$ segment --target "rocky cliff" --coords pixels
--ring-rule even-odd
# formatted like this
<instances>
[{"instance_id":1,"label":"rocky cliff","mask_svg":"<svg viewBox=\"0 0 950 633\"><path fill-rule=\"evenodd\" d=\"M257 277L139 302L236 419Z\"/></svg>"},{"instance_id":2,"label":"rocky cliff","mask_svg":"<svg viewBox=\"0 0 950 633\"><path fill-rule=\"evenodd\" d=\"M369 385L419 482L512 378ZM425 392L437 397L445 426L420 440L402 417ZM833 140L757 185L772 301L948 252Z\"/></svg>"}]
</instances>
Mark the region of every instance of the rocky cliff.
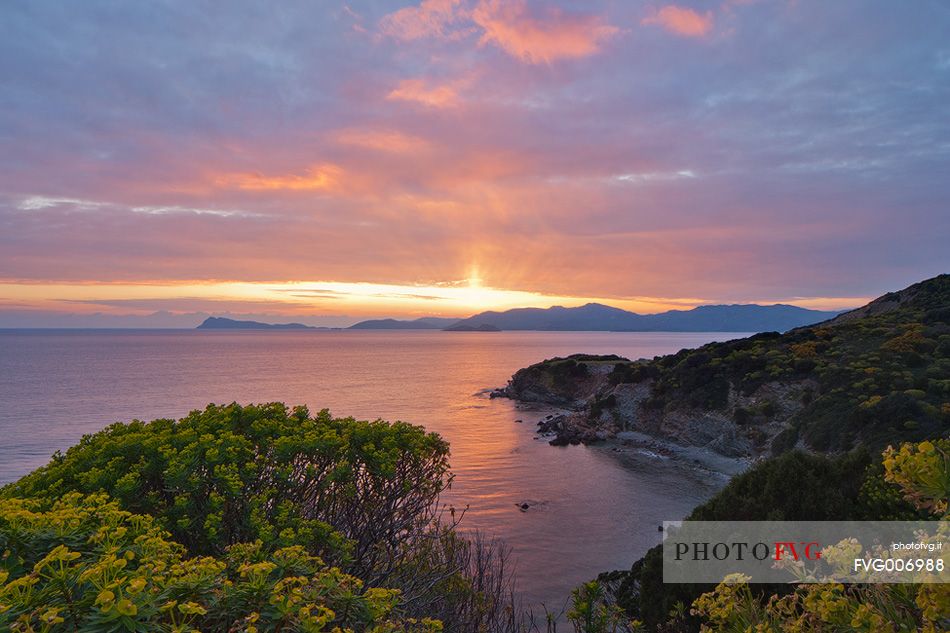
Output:
<instances>
[{"instance_id":1,"label":"rocky cliff","mask_svg":"<svg viewBox=\"0 0 950 633\"><path fill-rule=\"evenodd\" d=\"M707 448L727 457L755 457L768 451L772 441L788 428L790 419L803 409L803 395L815 389L814 381L803 380L790 383L770 382L764 384L748 395L731 388L726 406L714 409L684 405L657 408L654 398L654 378L646 377L631 382L617 381L633 367L649 366L612 356L571 356L548 360L517 371L505 389L495 393L523 402L541 403L561 408L562 412L539 422L539 432L553 436L550 443L557 445L602 441L627 432L641 433L680 445Z\"/></svg>"}]
</instances>

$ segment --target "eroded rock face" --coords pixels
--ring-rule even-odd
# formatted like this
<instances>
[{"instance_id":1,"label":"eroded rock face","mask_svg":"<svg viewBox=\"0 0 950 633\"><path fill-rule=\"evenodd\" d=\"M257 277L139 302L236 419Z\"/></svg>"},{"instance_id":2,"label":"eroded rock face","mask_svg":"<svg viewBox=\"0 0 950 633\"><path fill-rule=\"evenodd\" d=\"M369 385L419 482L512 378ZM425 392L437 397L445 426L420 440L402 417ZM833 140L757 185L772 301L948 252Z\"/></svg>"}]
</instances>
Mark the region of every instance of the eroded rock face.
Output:
<instances>
[{"instance_id":1,"label":"eroded rock face","mask_svg":"<svg viewBox=\"0 0 950 633\"><path fill-rule=\"evenodd\" d=\"M630 364L615 357L576 356L565 359L554 359L519 370L503 390L503 395L524 402L541 403L565 409L561 414L549 416L538 424L539 435L552 438L549 442L554 445L590 443L612 438L620 431L634 431L686 446L702 447L728 457L757 457L769 452L772 439L789 428L789 420L803 408L802 393L814 387L806 381L787 383L773 382L762 385L754 393L747 395L730 390L728 405L716 410L669 404L659 407L652 403L653 380L648 377L632 382L618 381L617 377L630 372L613 372L618 364Z\"/></svg>"},{"instance_id":2,"label":"eroded rock face","mask_svg":"<svg viewBox=\"0 0 950 633\"><path fill-rule=\"evenodd\" d=\"M680 444L704 447L728 457L738 457L755 455L754 447L751 441L741 433L734 421L723 415L717 415L707 412L684 410L686 411L674 411L664 414L661 429L662 435Z\"/></svg>"},{"instance_id":3,"label":"eroded rock face","mask_svg":"<svg viewBox=\"0 0 950 633\"><path fill-rule=\"evenodd\" d=\"M582 409L586 403L604 384L607 376L613 368L616 360L625 360L615 356L599 357L576 355L570 357L547 360L517 371L503 390L507 397L524 402L541 403L569 409Z\"/></svg>"},{"instance_id":4,"label":"eroded rock face","mask_svg":"<svg viewBox=\"0 0 950 633\"><path fill-rule=\"evenodd\" d=\"M603 424L593 421L584 411L557 415L552 418L543 420L538 423L538 432L543 436L554 437L548 442L555 446L584 443L586 444L605 440L615 436L618 430L615 426L608 424Z\"/></svg>"},{"instance_id":5,"label":"eroded rock face","mask_svg":"<svg viewBox=\"0 0 950 633\"><path fill-rule=\"evenodd\" d=\"M661 418L645 408L643 404L651 397L652 380L648 379L638 383L622 383L614 386L610 392L614 396L615 406L601 413L600 419L604 421L608 417L623 430L632 430L650 434L659 433Z\"/></svg>"}]
</instances>

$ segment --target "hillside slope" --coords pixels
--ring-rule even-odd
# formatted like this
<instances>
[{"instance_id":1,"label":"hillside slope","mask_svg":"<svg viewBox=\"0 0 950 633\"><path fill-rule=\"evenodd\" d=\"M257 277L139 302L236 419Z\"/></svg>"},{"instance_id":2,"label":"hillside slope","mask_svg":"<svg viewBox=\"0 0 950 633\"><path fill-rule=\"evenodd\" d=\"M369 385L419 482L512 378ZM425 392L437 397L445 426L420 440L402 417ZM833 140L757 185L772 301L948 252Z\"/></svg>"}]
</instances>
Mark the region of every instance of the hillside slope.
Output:
<instances>
[{"instance_id":1,"label":"hillside slope","mask_svg":"<svg viewBox=\"0 0 950 633\"><path fill-rule=\"evenodd\" d=\"M631 430L683 445L704 447L724 455L750 457L782 453L796 447L817 452L843 452L861 444L875 451L895 441L915 441L946 434L950 425L950 275L941 275L878 299L864 307L825 322L780 334L774 332L705 346L646 361L631 361L609 357L579 356L549 360L518 371L501 393L511 398L557 405L573 410L548 425L558 443L598 440Z\"/></svg>"},{"instance_id":2,"label":"hillside slope","mask_svg":"<svg viewBox=\"0 0 950 633\"><path fill-rule=\"evenodd\" d=\"M882 447L950 435L950 275L941 275L879 298L868 305L817 325L783 334L767 333L639 362L581 355L547 361L518 371L504 390L506 395L559 405L573 411L544 424L557 427L555 442L589 440L632 429L684 444L700 445L723 453L762 457L749 470L733 478L726 487L687 516L687 520L726 521L922 520L929 517L885 480L881 458ZM663 583L661 547L653 547L629 569L602 573L598 579L606 603L620 607L627 617L641 621L645 631L698 633L702 622L689 608L702 593L714 590L712 585ZM757 596L784 595L795 589L789 585L756 585Z\"/></svg>"}]
</instances>

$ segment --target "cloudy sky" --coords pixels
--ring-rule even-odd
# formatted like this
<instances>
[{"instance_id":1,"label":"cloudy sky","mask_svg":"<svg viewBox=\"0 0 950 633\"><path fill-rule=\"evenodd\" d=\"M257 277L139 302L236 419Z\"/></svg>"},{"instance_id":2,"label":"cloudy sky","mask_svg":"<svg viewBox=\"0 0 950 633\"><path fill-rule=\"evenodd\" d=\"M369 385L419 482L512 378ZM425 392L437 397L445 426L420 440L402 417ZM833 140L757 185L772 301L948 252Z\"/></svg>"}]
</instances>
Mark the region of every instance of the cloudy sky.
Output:
<instances>
[{"instance_id":1,"label":"cloudy sky","mask_svg":"<svg viewBox=\"0 0 950 633\"><path fill-rule=\"evenodd\" d=\"M332 322L372 315L469 314L484 308L603 302L644 312L709 303L784 302L823 308L846 307L950 269L950 9L946 2L727 0L689 3L450 0L348 2L58 2L15 0L0 7L0 325L48 324L58 315L267 314Z\"/></svg>"}]
</instances>

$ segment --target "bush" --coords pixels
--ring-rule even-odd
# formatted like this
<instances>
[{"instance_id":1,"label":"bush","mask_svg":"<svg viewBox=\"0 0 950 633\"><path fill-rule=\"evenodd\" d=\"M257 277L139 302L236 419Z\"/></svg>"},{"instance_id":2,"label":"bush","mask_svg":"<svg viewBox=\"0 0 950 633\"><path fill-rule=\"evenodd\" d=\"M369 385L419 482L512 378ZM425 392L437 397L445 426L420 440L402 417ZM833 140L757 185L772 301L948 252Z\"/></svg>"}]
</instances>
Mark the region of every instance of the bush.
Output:
<instances>
[{"instance_id":1,"label":"bush","mask_svg":"<svg viewBox=\"0 0 950 633\"><path fill-rule=\"evenodd\" d=\"M185 558L185 547L173 542L151 517L126 512L103 494L85 496L72 492L56 502L7 498L0 507L0 629L11 631L47 631L57 629L94 632L127 631L210 631L254 633L258 631L372 631L376 633L403 631L433 632L441 629L439 622L402 620L395 614L398 590L365 588L360 580L326 564L297 546L267 552L260 543L230 546L221 557Z\"/></svg>"},{"instance_id":2,"label":"bush","mask_svg":"<svg viewBox=\"0 0 950 633\"><path fill-rule=\"evenodd\" d=\"M828 457L792 451L762 462L732 479L727 486L710 500L694 509L687 519L698 521L748 521L915 520L923 517L911 504L902 499L896 487L884 482L884 468L863 449L848 454ZM624 609L628 616L642 620L647 627L662 627L677 603L690 604L703 593L714 589L713 585L693 584L665 584L662 577L662 548L657 545L627 571L603 574L600 580L612 582L612 590L608 602L614 602ZM752 589L756 598L791 591L789 586L757 585ZM688 615L683 616L685 630L697 630L699 621ZM795 486L789 488L788 481L795 481Z\"/></svg>"},{"instance_id":3,"label":"bush","mask_svg":"<svg viewBox=\"0 0 950 633\"><path fill-rule=\"evenodd\" d=\"M355 600L374 600L389 590L405 623L435 617L450 631L500 631L515 618L508 552L501 544L478 537L466 538L455 532L458 517L451 508L446 523L437 499L450 482L447 444L439 437L409 424L333 419L325 410L312 417L305 408L288 409L284 404L274 403L257 406L210 406L176 422L169 420L115 424L85 439L47 465L4 489L0 503L51 505L63 495L108 493L122 511L150 515L155 529L168 531L174 547L191 556L209 555L228 562L238 553L258 564L294 551L307 560L327 560L354 582L346 581ZM0 537L17 540L16 532L0 524ZM309 623L298 630L325 630ZM367 585L380 588L374 595L366 592ZM82 542L70 542L71 552Z\"/></svg>"},{"instance_id":4,"label":"bush","mask_svg":"<svg viewBox=\"0 0 950 633\"><path fill-rule=\"evenodd\" d=\"M640 630L640 622L629 622L622 609L616 605L607 603L605 599L607 595L604 587L601 582L595 580L583 584L572 591L571 602L571 607L566 615L577 633L617 633L621 631Z\"/></svg>"},{"instance_id":5,"label":"bush","mask_svg":"<svg viewBox=\"0 0 950 633\"><path fill-rule=\"evenodd\" d=\"M931 511L945 518L950 518L950 439L941 439L933 441L925 441L918 444L904 443L899 450L890 447L885 451L883 463L887 480L900 486L906 498L919 508Z\"/></svg>"},{"instance_id":6,"label":"bush","mask_svg":"<svg viewBox=\"0 0 950 633\"><path fill-rule=\"evenodd\" d=\"M771 443L771 452L773 456L777 456L792 450L798 442L798 430L793 427L785 429L777 434L773 439Z\"/></svg>"},{"instance_id":7,"label":"bush","mask_svg":"<svg viewBox=\"0 0 950 633\"><path fill-rule=\"evenodd\" d=\"M811 521L830 520L854 516L858 494L871 461L867 452L859 450L847 455L829 457L792 451L759 463L746 472L736 476L715 497L693 510L689 520L776 521ZM795 486L789 488L789 481L795 481Z\"/></svg>"},{"instance_id":8,"label":"bush","mask_svg":"<svg viewBox=\"0 0 950 633\"><path fill-rule=\"evenodd\" d=\"M933 633L950 630L950 591L944 583L845 585L827 583L799 585L793 593L764 600L753 594L747 584L720 584L714 591L701 595L693 604L692 615L700 617L704 622L701 631L918 631ZM930 512L933 518L947 519L950 496L950 440L943 439L932 442L904 443L898 451L890 447L884 454L883 468L885 481L898 486L918 511ZM827 549L821 553L830 556Z\"/></svg>"},{"instance_id":9,"label":"bush","mask_svg":"<svg viewBox=\"0 0 950 633\"><path fill-rule=\"evenodd\" d=\"M603 412L609 410L617 405L617 400L615 394L610 394L604 397L599 396L594 399L589 408L589 416L591 420L597 420Z\"/></svg>"},{"instance_id":10,"label":"bush","mask_svg":"<svg viewBox=\"0 0 950 633\"><path fill-rule=\"evenodd\" d=\"M612 385L636 383L649 379L654 379L660 376L660 369L654 364L642 362L626 363L617 363L608 376L608 383Z\"/></svg>"},{"instance_id":11,"label":"bush","mask_svg":"<svg viewBox=\"0 0 950 633\"><path fill-rule=\"evenodd\" d=\"M107 492L127 511L154 516L160 526L193 554L221 554L231 544L260 540L268 549L302 544L309 552L347 565L348 570L373 583L381 581L407 542L433 522L437 496L449 485L448 446L440 437L408 424L335 419L325 410L312 417L305 407L290 410L279 402L255 406L211 405L176 422L171 420L115 424L82 440L51 463L2 490L5 496L57 498L70 492Z\"/></svg>"}]
</instances>

